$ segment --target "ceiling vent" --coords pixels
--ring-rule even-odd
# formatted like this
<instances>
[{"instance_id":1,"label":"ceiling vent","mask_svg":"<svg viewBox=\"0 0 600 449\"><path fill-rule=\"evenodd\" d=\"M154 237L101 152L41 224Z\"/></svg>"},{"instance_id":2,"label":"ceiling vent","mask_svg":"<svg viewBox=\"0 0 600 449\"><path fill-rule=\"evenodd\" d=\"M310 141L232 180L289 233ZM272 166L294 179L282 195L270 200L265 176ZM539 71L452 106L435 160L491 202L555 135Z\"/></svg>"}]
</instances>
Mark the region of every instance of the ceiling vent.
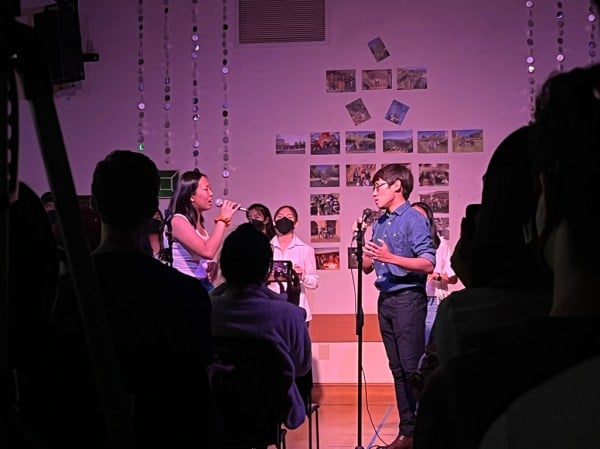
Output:
<instances>
[{"instance_id":1,"label":"ceiling vent","mask_svg":"<svg viewBox=\"0 0 600 449\"><path fill-rule=\"evenodd\" d=\"M276 43L321 42L325 42L325 0L239 0L239 44Z\"/></svg>"}]
</instances>

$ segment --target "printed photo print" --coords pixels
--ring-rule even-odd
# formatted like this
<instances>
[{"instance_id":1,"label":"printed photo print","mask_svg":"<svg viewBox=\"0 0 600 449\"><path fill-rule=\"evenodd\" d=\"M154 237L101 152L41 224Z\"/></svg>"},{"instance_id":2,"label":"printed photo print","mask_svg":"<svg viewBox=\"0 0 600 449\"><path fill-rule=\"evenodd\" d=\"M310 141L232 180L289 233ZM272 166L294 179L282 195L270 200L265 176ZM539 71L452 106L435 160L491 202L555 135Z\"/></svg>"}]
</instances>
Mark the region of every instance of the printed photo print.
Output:
<instances>
[{"instance_id":1,"label":"printed photo print","mask_svg":"<svg viewBox=\"0 0 600 449\"><path fill-rule=\"evenodd\" d=\"M332 164L328 165L310 165L309 173L310 183L310 187L340 187L340 170L338 164Z\"/></svg>"},{"instance_id":2,"label":"printed photo print","mask_svg":"<svg viewBox=\"0 0 600 449\"><path fill-rule=\"evenodd\" d=\"M310 224L311 234L311 243L317 243L338 242L340 241L339 220L330 219L328 220L311 220Z\"/></svg>"},{"instance_id":3,"label":"printed photo print","mask_svg":"<svg viewBox=\"0 0 600 449\"><path fill-rule=\"evenodd\" d=\"M358 125L372 118L364 103L360 98L346 105L346 108L354 124Z\"/></svg>"},{"instance_id":4,"label":"printed photo print","mask_svg":"<svg viewBox=\"0 0 600 449\"><path fill-rule=\"evenodd\" d=\"M310 216L321 216L340 215L340 193L321 193L319 194L310 194Z\"/></svg>"},{"instance_id":5,"label":"printed photo print","mask_svg":"<svg viewBox=\"0 0 600 449\"><path fill-rule=\"evenodd\" d=\"M340 132L311 132L310 136L311 148L311 155L323 155L340 154Z\"/></svg>"},{"instance_id":6,"label":"printed photo print","mask_svg":"<svg viewBox=\"0 0 600 449\"><path fill-rule=\"evenodd\" d=\"M372 177L376 171L376 164L346 164L346 186L349 187L372 186Z\"/></svg>"},{"instance_id":7,"label":"printed photo print","mask_svg":"<svg viewBox=\"0 0 600 449\"><path fill-rule=\"evenodd\" d=\"M390 56L390 52L386 49L385 45L380 37L377 37L368 42L367 44L376 61L378 62Z\"/></svg>"},{"instance_id":8,"label":"printed photo print","mask_svg":"<svg viewBox=\"0 0 600 449\"><path fill-rule=\"evenodd\" d=\"M452 148L454 153L460 153L483 152L483 129L466 129L464 130L452 130Z\"/></svg>"},{"instance_id":9,"label":"printed photo print","mask_svg":"<svg viewBox=\"0 0 600 449\"><path fill-rule=\"evenodd\" d=\"M450 217L434 217L434 223L437 231L439 235L441 235L444 239L448 240L450 239L449 218Z\"/></svg>"},{"instance_id":10,"label":"printed photo print","mask_svg":"<svg viewBox=\"0 0 600 449\"><path fill-rule=\"evenodd\" d=\"M396 100L393 100L390 105L386 113L384 118L389 121L397 125L401 125L404 120L409 109L409 106L402 103Z\"/></svg>"},{"instance_id":11,"label":"printed photo print","mask_svg":"<svg viewBox=\"0 0 600 449\"><path fill-rule=\"evenodd\" d=\"M425 67L406 67L404 68L398 68L396 74L397 90L427 89L427 71Z\"/></svg>"},{"instance_id":12,"label":"printed photo print","mask_svg":"<svg viewBox=\"0 0 600 449\"><path fill-rule=\"evenodd\" d=\"M326 92L329 93L352 92L356 92L356 72L353 68L348 70L330 70L326 71Z\"/></svg>"},{"instance_id":13,"label":"printed photo print","mask_svg":"<svg viewBox=\"0 0 600 449\"><path fill-rule=\"evenodd\" d=\"M375 153L376 149L376 131L347 131L345 135L346 153Z\"/></svg>"},{"instance_id":14,"label":"printed photo print","mask_svg":"<svg viewBox=\"0 0 600 449\"><path fill-rule=\"evenodd\" d=\"M446 131L417 131L418 153L448 153L448 136Z\"/></svg>"},{"instance_id":15,"label":"printed photo print","mask_svg":"<svg viewBox=\"0 0 600 449\"><path fill-rule=\"evenodd\" d=\"M449 213L449 191L438 191L430 193L419 193L419 200L428 204L432 209L434 213Z\"/></svg>"},{"instance_id":16,"label":"printed photo print","mask_svg":"<svg viewBox=\"0 0 600 449\"><path fill-rule=\"evenodd\" d=\"M419 186L449 186L449 163L441 163L439 164L419 164Z\"/></svg>"},{"instance_id":17,"label":"printed photo print","mask_svg":"<svg viewBox=\"0 0 600 449\"><path fill-rule=\"evenodd\" d=\"M315 248L315 258L317 270L340 270L340 259L339 248L333 247L325 247L323 248Z\"/></svg>"},{"instance_id":18,"label":"printed photo print","mask_svg":"<svg viewBox=\"0 0 600 449\"><path fill-rule=\"evenodd\" d=\"M306 150L306 137L301 134L276 134L276 154L305 154Z\"/></svg>"},{"instance_id":19,"label":"printed photo print","mask_svg":"<svg viewBox=\"0 0 600 449\"><path fill-rule=\"evenodd\" d=\"M383 153L393 152L402 153L413 153L413 130L400 130L398 131L383 131Z\"/></svg>"},{"instance_id":20,"label":"printed photo print","mask_svg":"<svg viewBox=\"0 0 600 449\"><path fill-rule=\"evenodd\" d=\"M362 90L369 90L392 89L392 69L383 69L381 70L362 70Z\"/></svg>"}]
</instances>

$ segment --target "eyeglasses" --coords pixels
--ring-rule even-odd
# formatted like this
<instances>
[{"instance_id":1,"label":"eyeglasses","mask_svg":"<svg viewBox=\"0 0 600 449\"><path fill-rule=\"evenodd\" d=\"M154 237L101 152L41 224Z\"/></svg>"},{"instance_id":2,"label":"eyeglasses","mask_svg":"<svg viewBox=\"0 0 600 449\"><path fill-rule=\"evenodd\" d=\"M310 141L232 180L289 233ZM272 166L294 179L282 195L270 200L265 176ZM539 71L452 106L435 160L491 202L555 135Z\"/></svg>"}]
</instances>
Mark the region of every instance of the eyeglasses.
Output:
<instances>
[{"instance_id":1,"label":"eyeglasses","mask_svg":"<svg viewBox=\"0 0 600 449\"><path fill-rule=\"evenodd\" d=\"M373 192L379 192L380 189L384 186L389 185L389 183L385 181L382 182L378 184L377 183L373 185Z\"/></svg>"}]
</instances>

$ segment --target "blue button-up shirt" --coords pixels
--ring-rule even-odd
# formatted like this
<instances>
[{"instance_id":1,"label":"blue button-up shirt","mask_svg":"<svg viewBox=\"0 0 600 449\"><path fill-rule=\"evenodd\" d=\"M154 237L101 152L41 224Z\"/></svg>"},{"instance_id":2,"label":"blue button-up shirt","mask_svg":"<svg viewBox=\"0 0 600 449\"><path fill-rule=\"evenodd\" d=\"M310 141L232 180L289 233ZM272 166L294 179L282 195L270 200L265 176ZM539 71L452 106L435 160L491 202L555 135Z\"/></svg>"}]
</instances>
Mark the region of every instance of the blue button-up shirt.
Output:
<instances>
[{"instance_id":1,"label":"blue button-up shirt","mask_svg":"<svg viewBox=\"0 0 600 449\"><path fill-rule=\"evenodd\" d=\"M429 223L427 219L406 201L395 210L380 217L373 225L372 241L380 245L379 239L383 240L394 255L413 258L418 257L427 259L435 266L436 251L433 245ZM419 286L425 286L426 274L411 272L390 263L386 263L374 260L374 265L377 276L375 286L382 292L389 292Z\"/></svg>"}]
</instances>

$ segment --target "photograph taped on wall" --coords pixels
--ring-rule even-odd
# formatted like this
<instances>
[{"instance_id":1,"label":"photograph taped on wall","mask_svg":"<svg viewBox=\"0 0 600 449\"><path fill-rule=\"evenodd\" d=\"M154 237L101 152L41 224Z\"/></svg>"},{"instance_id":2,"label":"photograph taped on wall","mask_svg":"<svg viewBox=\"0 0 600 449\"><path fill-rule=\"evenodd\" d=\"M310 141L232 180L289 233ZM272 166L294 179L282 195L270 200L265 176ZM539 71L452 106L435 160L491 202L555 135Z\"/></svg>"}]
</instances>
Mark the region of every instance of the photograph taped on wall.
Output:
<instances>
[{"instance_id":1,"label":"photograph taped on wall","mask_svg":"<svg viewBox=\"0 0 600 449\"><path fill-rule=\"evenodd\" d=\"M306 136L301 134L276 134L275 139L275 144L276 154L305 154L306 150Z\"/></svg>"},{"instance_id":2,"label":"photograph taped on wall","mask_svg":"<svg viewBox=\"0 0 600 449\"><path fill-rule=\"evenodd\" d=\"M418 153L448 153L448 133L445 131L417 131L417 149Z\"/></svg>"},{"instance_id":3,"label":"photograph taped on wall","mask_svg":"<svg viewBox=\"0 0 600 449\"><path fill-rule=\"evenodd\" d=\"M322 165L310 165L309 171L310 187L340 187L340 170L338 164L324 164Z\"/></svg>"},{"instance_id":4,"label":"photograph taped on wall","mask_svg":"<svg viewBox=\"0 0 600 449\"><path fill-rule=\"evenodd\" d=\"M376 61L378 62L390 56L390 54L385 45L383 41L380 37L369 40L367 44Z\"/></svg>"},{"instance_id":5,"label":"photograph taped on wall","mask_svg":"<svg viewBox=\"0 0 600 449\"><path fill-rule=\"evenodd\" d=\"M362 90L371 90L392 89L392 69L379 69L377 70L362 70Z\"/></svg>"},{"instance_id":6,"label":"photograph taped on wall","mask_svg":"<svg viewBox=\"0 0 600 449\"><path fill-rule=\"evenodd\" d=\"M340 270L340 257L339 248L333 247L324 247L322 248L315 248L315 258L317 270Z\"/></svg>"},{"instance_id":7,"label":"photograph taped on wall","mask_svg":"<svg viewBox=\"0 0 600 449\"><path fill-rule=\"evenodd\" d=\"M383 131L383 152L385 153L389 152L408 153L413 153L413 130L399 130L397 131Z\"/></svg>"},{"instance_id":8,"label":"photograph taped on wall","mask_svg":"<svg viewBox=\"0 0 600 449\"><path fill-rule=\"evenodd\" d=\"M324 194L310 194L310 215L315 216L319 216L340 215L340 193L326 193Z\"/></svg>"},{"instance_id":9,"label":"photograph taped on wall","mask_svg":"<svg viewBox=\"0 0 600 449\"><path fill-rule=\"evenodd\" d=\"M483 152L483 129L465 129L463 130L452 130L452 151L455 153Z\"/></svg>"},{"instance_id":10,"label":"photograph taped on wall","mask_svg":"<svg viewBox=\"0 0 600 449\"><path fill-rule=\"evenodd\" d=\"M346 153L375 153L376 149L376 131L347 131L345 134L345 139Z\"/></svg>"},{"instance_id":11,"label":"photograph taped on wall","mask_svg":"<svg viewBox=\"0 0 600 449\"><path fill-rule=\"evenodd\" d=\"M363 100L359 98L346 105L346 108L351 118L355 125L358 125L372 118Z\"/></svg>"},{"instance_id":12,"label":"photograph taped on wall","mask_svg":"<svg viewBox=\"0 0 600 449\"><path fill-rule=\"evenodd\" d=\"M352 69L350 70L330 70L326 71L326 93L352 92L356 92L356 71Z\"/></svg>"},{"instance_id":13,"label":"photograph taped on wall","mask_svg":"<svg viewBox=\"0 0 600 449\"><path fill-rule=\"evenodd\" d=\"M325 132L310 132L311 155L323 155L340 154L340 132L332 132L329 131Z\"/></svg>"},{"instance_id":14,"label":"photograph taped on wall","mask_svg":"<svg viewBox=\"0 0 600 449\"><path fill-rule=\"evenodd\" d=\"M376 171L376 164L346 164L346 186L351 187L372 186L372 176Z\"/></svg>"},{"instance_id":15,"label":"photograph taped on wall","mask_svg":"<svg viewBox=\"0 0 600 449\"><path fill-rule=\"evenodd\" d=\"M419 164L419 186L449 186L449 163L440 163L438 164Z\"/></svg>"},{"instance_id":16,"label":"photograph taped on wall","mask_svg":"<svg viewBox=\"0 0 600 449\"><path fill-rule=\"evenodd\" d=\"M393 100L390 105L384 117L387 120L395 124L400 125L402 124L404 120L409 109L409 106L400 102L396 100Z\"/></svg>"},{"instance_id":17,"label":"photograph taped on wall","mask_svg":"<svg viewBox=\"0 0 600 449\"><path fill-rule=\"evenodd\" d=\"M159 198L171 198L176 188L179 177L179 170L160 170L159 173L160 181L159 194Z\"/></svg>"},{"instance_id":18,"label":"photograph taped on wall","mask_svg":"<svg viewBox=\"0 0 600 449\"><path fill-rule=\"evenodd\" d=\"M427 78L427 69L424 67L406 67L402 68L397 68L396 76L397 86L397 90L427 89L428 85Z\"/></svg>"},{"instance_id":19,"label":"photograph taped on wall","mask_svg":"<svg viewBox=\"0 0 600 449\"><path fill-rule=\"evenodd\" d=\"M447 240L451 239L450 238L449 221L449 217L446 216L442 217L436 216L435 218L434 216L434 221L436 229L441 236Z\"/></svg>"},{"instance_id":20,"label":"photograph taped on wall","mask_svg":"<svg viewBox=\"0 0 600 449\"><path fill-rule=\"evenodd\" d=\"M449 191L437 191L429 193L419 193L419 201L424 202L429 205L434 213L449 213Z\"/></svg>"},{"instance_id":21,"label":"photograph taped on wall","mask_svg":"<svg viewBox=\"0 0 600 449\"><path fill-rule=\"evenodd\" d=\"M311 220L310 224L311 234L311 243L317 243L340 242L340 236L339 229L340 225L339 220L331 219L326 220Z\"/></svg>"}]
</instances>

